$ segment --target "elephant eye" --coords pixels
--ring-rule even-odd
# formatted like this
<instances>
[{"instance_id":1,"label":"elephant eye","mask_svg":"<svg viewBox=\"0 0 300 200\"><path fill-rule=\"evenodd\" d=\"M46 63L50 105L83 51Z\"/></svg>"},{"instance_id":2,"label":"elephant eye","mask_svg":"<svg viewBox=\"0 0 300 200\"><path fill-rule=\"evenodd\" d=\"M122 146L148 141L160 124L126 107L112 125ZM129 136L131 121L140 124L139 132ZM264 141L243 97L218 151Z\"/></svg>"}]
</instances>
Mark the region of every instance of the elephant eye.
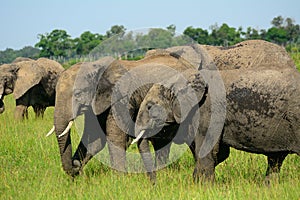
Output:
<instances>
[{"instance_id":1,"label":"elephant eye","mask_svg":"<svg viewBox=\"0 0 300 200\"><path fill-rule=\"evenodd\" d=\"M74 95L75 98L79 98L80 96L80 92L75 92Z\"/></svg>"},{"instance_id":2,"label":"elephant eye","mask_svg":"<svg viewBox=\"0 0 300 200\"><path fill-rule=\"evenodd\" d=\"M154 104L153 102L149 102L147 105L147 109L149 112Z\"/></svg>"}]
</instances>

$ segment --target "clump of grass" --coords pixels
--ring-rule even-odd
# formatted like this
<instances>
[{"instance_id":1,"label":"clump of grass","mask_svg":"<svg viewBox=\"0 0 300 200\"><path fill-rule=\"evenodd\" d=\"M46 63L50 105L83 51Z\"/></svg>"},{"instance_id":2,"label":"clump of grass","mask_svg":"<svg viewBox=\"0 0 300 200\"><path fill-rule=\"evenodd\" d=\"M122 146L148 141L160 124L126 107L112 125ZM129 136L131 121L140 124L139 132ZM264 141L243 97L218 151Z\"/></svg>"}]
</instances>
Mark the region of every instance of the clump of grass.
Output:
<instances>
[{"instance_id":1,"label":"clump of grass","mask_svg":"<svg viewBox=\"0 0 300 200\"><path fill-rule=\"evenodd\" d=\"M300 70L300 52L294 52L290 53L291 58L293 59L298 70L299 72Z\"/></svg>"},{"instance_id":2,"label":"clump of grass","mask_svg":"<svg viewBox=\"0 0 300 200\"><path fill-rule=\"evenodd\" d=\"M265 156L238 151L232 148L230 156L227 160L216 167L216 184L201 184L193 183L192 175L194 166L193 158L188 149L179 160L167 167L157 172L157 185L152 185L146 174L122 173L113 170L94 158L88 163L84 170L84 174L73 179L63 172L60 159L56 137L52 136L48 138L44 137L53 124L53 108L47 108L44 119L35 119L32 109L29 110L29 119L22 122L15 122L13 118L14 102L12 96L5 97L6 111L0 117L0 199L273 199L300 199L300 157L295 155L289 155L284 162L280 176L280 181L273 184L269 187L263 184L264 176L267 165ZM79 136L72 129L72 134L75 148L79 141Z\"/></svg>"}]
</instances>

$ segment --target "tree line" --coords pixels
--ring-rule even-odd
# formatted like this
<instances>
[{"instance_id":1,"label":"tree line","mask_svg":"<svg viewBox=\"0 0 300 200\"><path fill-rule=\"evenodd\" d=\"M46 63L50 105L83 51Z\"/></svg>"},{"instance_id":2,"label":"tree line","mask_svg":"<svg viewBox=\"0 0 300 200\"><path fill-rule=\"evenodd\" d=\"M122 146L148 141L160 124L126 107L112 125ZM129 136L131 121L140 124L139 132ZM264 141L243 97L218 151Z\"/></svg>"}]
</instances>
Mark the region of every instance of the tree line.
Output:
<instances>
[{"instance_id":1,"label":"tree line","mask_svg":"<svg viewBox=\"0 0 300 200\"><path fill-rule=\"evenodd\" d=\"M28 57L32 58L45 57L52 58L54 57L73 58L77 56L88 56L97 47L102 48L103 52L125 52L137 46L142 49L151 47L160 48L188 43L190 39L200 44L204 44L220 46L228 46L233 45L244 40L255 39L260 39L272 42L283 46L289 51L294 51L298 52L300 49L300 26L291 18L285 18L278 16L271 20L271 28L267 29L257 29L249 27L245 30L241 27L235 28L223 23L220 27L217 23L209 27L210 30L190 26L185 29L181 37L176 35L176 26L172 24L164 29L152 29L145 34L139 33L134 35L134 33L125 34L126 28L122 25L113 25L105 34L93 33L89 31L84 32L78 38L73 38L64 30L55 29L51 33L39 34L38 37L39 41L33 47L27 46L20 50L14 50L9 48L0 52L0 63L7 63L11 62L17 57ZM119 37L115 40L108 40L115 36ZM109 41L106 46L105 41Z\"/></svg>"}]
</instances>

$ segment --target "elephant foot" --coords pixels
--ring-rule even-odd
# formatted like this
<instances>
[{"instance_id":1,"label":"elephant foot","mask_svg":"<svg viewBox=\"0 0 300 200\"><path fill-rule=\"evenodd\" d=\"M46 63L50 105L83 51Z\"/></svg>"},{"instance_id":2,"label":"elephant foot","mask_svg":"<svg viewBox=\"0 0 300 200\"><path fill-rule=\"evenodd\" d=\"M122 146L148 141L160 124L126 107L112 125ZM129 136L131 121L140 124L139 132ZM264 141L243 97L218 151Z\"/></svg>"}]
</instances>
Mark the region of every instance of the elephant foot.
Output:
<instances>
[{"instance_id":1,"label":"elephant foot","mask_svg":"<svg viewBox=\"0 0 300 200\"><path fill-rule=\"evenodd\" d=\"M67 175L68 174L73 177L75 177L81 174L82 172L82 166L80 161L78 160L73 160L72 163L72 167L71 169L67 171Z\"/></svg>"},{"instance_id":2,"label":"elephant foot","mask_svg":"<svg viewBox=\"0 0 300 200\"><path fill-rule=\"evenodd\" d=\"M214 170L210 169L201 169L199 170L196 168L193 173L193 179L195 183L199 183L203 184L210 183L214 183L215 179L215 177Z\"/></svg>"},{"instance_id":3,"label":"elephant foot","mask_svg":"<svg viewBox=\"0 0 300 200\"><path fill-rule=\"evenodd\" d=\"M156 172L154 171L152 172L147 172L148 178L149 176L150 181L152 184L153 185L157 184L156 183Z\"/></svg>"}]
</instances>

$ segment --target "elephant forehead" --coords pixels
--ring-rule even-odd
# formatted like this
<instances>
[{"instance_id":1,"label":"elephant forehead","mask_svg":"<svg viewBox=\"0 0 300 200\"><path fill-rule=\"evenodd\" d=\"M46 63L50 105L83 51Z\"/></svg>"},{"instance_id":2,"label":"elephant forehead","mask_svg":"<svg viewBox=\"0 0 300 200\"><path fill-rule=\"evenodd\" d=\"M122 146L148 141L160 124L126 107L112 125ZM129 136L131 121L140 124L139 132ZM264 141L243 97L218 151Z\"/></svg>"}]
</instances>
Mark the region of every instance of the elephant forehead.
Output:
<instances>
[{"instance_id":1,"label":"elephant forehead","mask_svg":"<svg viewBox=\"0 0 300 200\"><path fill-rule=\"evenodd\" d=\"M159 84L154 84L150 90L145 98L146 99L149 101L151 100L154 103L162 102L166 100L170 100L172 97L172 95L171 90Z\"/></svg>"}]
</instances>

